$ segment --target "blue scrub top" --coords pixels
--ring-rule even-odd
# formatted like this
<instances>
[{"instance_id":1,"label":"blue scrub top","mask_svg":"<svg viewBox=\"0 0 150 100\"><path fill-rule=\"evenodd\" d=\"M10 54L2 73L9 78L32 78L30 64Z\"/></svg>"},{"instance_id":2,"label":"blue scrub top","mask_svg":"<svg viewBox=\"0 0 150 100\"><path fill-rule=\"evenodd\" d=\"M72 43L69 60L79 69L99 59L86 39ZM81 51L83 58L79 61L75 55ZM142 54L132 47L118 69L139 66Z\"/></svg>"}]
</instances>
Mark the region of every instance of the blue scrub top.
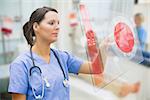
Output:
<instances>
[{"instance_id":1,"label":"blue scrub top","mask_svg":"<svg viewBox=\"0 0 150 100\"><path fill-rule=\"evenodd\" d=\"M35 91L36 95L37 95L41 94L42 88L42 84L41 79L38 74L34 76L32 83L30 82L29 81L29 71L30 69L33 65L31 58L30 51L26 51L26 52L22 54L13 61L10 65L10 78L8 92L24 94L26 95L27 100L35 100L35 99L32 92L31 83ZM42 72L43 77L45 77L48 81L50 83L50 87L46 87L46 83L43 84L45 84L44 91L44 98L41 100L70 100L69 89L69 87L64 87L63 83L64 77L63 73L55 56L53 52L51 50L50 53L50 63L46 63L43 58L42 58L32 51L36 67L37 66L39 66ZM71 55L69 53L52 49L56 52L58 56L61 61L61 65L62 65L66 75L68 79L68 72L78 74L80 67L83 62L82 60Z\"/></svg>"},{"instance_id":2,"label":"blue scrub top","mask_svg":"<svg viewBox=\"0 0 150 100\"><path fill-rule=\"evenodd\" d=\"M141 47L143 51L145 51L146 41L147 37L147 33L143 27L141 25L140 27L136 27L137 31L140 44Z\"/></svg>"}]
</instances>

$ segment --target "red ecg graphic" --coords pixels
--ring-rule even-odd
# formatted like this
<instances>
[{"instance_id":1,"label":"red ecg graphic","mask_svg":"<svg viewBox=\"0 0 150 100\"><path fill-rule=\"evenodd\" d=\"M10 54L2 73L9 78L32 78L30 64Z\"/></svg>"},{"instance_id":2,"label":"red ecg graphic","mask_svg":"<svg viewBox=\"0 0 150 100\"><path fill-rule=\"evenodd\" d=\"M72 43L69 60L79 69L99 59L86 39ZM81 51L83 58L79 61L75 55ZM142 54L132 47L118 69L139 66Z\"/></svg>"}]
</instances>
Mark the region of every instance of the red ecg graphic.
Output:
<instances>
[{"instance_id":1,"label":"red ecg graphic","mask_svg":"<svg viewBox=\"0 0 150 100\"><path fill-rule=\"evenodd\" d=\"M97 46L96 43L95 34L93 30L92 29L91 22L90 24L89 16L86 9L84 5L80 5L80 10L82 18L83 23L86 36L87 42L87 49L89 50L87 50L90 60L92 63L92 73L102 73L104 69L102 59L100 50Z\"/></svg>"}]
</instances>

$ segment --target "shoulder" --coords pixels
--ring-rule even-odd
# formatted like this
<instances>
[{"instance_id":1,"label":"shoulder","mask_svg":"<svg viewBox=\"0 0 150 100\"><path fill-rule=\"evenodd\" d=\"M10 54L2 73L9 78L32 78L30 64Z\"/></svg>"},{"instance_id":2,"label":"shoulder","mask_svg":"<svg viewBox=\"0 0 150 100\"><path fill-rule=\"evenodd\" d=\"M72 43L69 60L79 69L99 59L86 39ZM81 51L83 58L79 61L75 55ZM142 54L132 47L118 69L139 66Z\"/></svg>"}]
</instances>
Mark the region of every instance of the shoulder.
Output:
<instances>
[{"instance_id":1,"label":"shoulder","mask_svg":"<svg viewBox=\"0 0 150 100\"><path fill-rule=\"evenodd\" d=\"M56 49L51 49L56 53L56 57L57 55L59 59L60 58L63 62L67 63L71 61L76 59L76 58L73 54L66 51L64 51Z\"/></svg>"},{"instance_id":2,"label":"shoulder","mask_svg":"<svg viewBox=\"0 0 150 100\"><path fill-rule=\"evenodd\" d=\"M59 58L66 62L80 61L81 61L83 60L79 58L74 55L73 54L66 51L56 50L58 49L51 49L58 54L56 55L60 57Z\"/></svg>"},{"instance_id":3,"label":"shoulder","mask_svg":"<svg viewBox=\"0 0 150 100\"><path fill-rule=\"evenodd\" d=\"M71 55L71 54L66 51L59 50L57 49L52 49L54 48L50 49L55 52L58 56L65 57L67 57Z\"/></svg>"},{"instance_id":4,"label":"shoulder","mask_svg":"<svg viewBox=\"0 0 150 100\"><path fill-rule=\"evenodd\" d=\"M139 27L139 31L140 31L144 33L146 33L146 29L145 31L144 27L140 26L142 27Z\"/></svg>"},{"instance_id":5,"label":"shoulder","mask_svg":"<svg viewBox=\"0 0 150 100\"><path fill-rule=\"evenodd\" d=\"M10 65L11 67L16 66L16 67L19 66L26 66L27 61L28 63L29 57L30 59L29 51L26 51L22 53L13 60Z\"/></svg>"}]
</instances>

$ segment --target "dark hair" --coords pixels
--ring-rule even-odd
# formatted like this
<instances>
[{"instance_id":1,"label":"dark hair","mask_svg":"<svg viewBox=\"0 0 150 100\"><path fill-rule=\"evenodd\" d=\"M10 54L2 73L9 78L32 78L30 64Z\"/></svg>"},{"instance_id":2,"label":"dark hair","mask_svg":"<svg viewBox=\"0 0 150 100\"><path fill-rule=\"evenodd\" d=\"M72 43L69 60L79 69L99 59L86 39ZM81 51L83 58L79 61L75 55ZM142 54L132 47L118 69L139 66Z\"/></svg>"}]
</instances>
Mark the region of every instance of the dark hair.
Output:
<instances>
[{"instance_id":1,"label":"dark hair","mask_svg":"<svg viewBox=\"0 0 150 100\"><path fill-rule=\"evenodd\" d=\"M48 7L41 7L43 8L39 8L34 11L31 15L29 21L24 24L23 27L23 32L28 44L31 46L33 46L34 42L33 44L34 41L33 38L35 35L33 28L33 23L36 22L39 24L44 18L45 14L50 11L54 11L54 12L58 13L58 11L56 9Z\"/></svg>"},{"instance_id":2,"label":"dark hair","mask_svg":"<svg viewBox=\"0 0 150 100\"><path fill-rule=\"evenodd\" d=\"M135 16L143 16L143 14L141 13L136 13Z\"/></svg>"}]
</instances>

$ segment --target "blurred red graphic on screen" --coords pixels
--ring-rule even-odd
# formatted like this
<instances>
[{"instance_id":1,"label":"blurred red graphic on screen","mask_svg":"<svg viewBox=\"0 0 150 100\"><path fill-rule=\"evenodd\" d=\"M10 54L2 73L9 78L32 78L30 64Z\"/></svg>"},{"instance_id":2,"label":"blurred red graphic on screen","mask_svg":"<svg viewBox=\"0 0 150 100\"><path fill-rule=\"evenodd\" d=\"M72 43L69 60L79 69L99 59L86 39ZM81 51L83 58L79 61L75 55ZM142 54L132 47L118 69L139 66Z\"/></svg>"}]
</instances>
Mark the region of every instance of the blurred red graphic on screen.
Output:
<instances>
[{"instance_id":1,"label":"blurred red graphic on screen","mask_svg":"<svg viewBox=\"0 0 150 100\"><path fill-rule=\"evenodd\" d=\"M127 53L131 52L133 50L134 44L134 39L133 34L129 26L126 24L122 22L120 22L116 24L114 32L115 41L117 45L119 48L120 49L124 52Z\"/></svg>"}]
</instances>

